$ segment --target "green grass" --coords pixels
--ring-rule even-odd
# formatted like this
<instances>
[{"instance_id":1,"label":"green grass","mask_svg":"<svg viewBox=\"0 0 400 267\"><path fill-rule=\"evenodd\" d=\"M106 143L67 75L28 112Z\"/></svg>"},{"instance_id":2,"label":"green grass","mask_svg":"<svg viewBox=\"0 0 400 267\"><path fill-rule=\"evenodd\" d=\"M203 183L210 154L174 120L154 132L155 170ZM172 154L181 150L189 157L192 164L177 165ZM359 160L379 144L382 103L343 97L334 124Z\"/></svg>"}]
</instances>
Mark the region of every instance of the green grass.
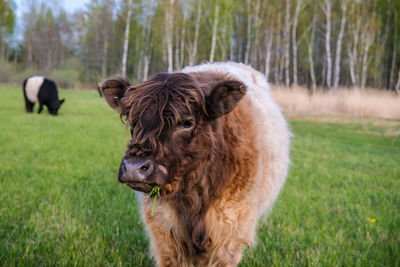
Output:
<instances>
[{"instance_id":1,"label":"green grass","mask_svg":"<svg viewBox=\"0 0 400 267\"><path fill-rule=\"evenodd\" d=\"M150 266L155 262L149 257L149 244L141 222L138 207L132 190L118 183L116 178L119 165L129 135L120 122L117 114L106 106L96 92L72 91L61 90L60 95L67 99L57 117L49 116L46 109L42 115L25 113L21 89L2 86L0 93L0 266L68 265L89 266L117 265ZM346 124L299 121L290 121L293 132L290 175L271 215L261 221L258 230L256 247L246 251L240 266L400 266L400 136L385 136L385 127L371 124ZM367 219L377 219L374 223Z\"/></svg>"}]
</instances>

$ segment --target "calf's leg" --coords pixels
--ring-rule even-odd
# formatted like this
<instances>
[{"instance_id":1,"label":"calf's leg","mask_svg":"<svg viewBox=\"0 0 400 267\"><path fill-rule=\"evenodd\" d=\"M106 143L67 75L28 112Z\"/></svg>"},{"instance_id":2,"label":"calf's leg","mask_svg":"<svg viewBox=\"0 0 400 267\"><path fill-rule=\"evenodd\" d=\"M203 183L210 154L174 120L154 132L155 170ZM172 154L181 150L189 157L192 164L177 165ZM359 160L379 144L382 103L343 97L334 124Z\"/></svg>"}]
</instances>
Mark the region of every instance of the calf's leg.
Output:
<instances>
[{"instance_id":1,"label":"calf's leg","mask_svg":"<svg viewBox=\"0 0 400 267\"><path fill-rule=\"evenodd\" d=\"M159 223L153 223L149 225L151 236L152 242L151 242L153 253L160 267L173 267L177 266L182 267L194 266L188 262L183 252L179 248L174 237L172 231L167 233Z\"/></svg>"}]
</instances>

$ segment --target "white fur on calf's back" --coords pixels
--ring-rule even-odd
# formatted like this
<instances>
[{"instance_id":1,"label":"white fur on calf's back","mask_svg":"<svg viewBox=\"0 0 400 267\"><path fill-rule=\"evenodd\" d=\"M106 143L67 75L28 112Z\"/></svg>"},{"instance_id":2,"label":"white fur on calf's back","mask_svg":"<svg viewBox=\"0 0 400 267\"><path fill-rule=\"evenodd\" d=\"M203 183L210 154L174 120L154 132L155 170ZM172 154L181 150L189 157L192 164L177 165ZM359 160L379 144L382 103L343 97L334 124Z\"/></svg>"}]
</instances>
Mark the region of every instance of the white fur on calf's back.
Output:
<instances>
[{"instance_id":1,"label":"white fur on calf's back","mask_svg":"<svg viewBox=\"0 0 400 267\"><path fill-rule=\"evenodd\" d=\"M44 81L44 77L42 76L33 76L28 78L25 86L25 90L27 98L30 102L34 103L38 101L38 96L39 90L42 85Z\"/></svg>"}]
</instances>

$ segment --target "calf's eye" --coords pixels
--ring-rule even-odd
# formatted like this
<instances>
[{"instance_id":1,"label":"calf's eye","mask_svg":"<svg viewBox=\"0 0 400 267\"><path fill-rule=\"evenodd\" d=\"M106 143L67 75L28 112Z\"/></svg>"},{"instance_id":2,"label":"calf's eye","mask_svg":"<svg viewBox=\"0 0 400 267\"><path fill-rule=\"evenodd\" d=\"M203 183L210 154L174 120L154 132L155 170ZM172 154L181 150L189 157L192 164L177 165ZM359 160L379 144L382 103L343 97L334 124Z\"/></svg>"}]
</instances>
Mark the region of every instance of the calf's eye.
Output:
<instances>
[{"instance_id":1,"label":"calf's eye","mask_svg":"<svg viewBox=\"0 0 400 267\"><path fill-rule=\"evenodd\" d=\"M189 121L183 121L181 124L181 128L183 129L187 129L193 127L193 122L188 120Z\"/></svg>"}]
</instances>

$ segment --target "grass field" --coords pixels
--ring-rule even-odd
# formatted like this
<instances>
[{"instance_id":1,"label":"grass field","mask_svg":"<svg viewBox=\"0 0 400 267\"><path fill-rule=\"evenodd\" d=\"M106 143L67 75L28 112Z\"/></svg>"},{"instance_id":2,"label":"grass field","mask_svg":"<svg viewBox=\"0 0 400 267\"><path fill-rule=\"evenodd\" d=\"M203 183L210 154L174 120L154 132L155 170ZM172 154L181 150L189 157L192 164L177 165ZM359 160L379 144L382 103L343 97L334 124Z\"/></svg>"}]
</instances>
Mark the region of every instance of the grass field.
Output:
<instances>
[{"instance_id":1,"label":"grass field","mask_svg":"<svg viewBox=\"0 0 400 267\"><path fill-rule=\"evenodd\" d=\"M108 108L96 92L80 91L61 91L60 96L67 98L57 117L49 116L46 109L41 115L25 113L21 89L2 86L0 90L0 266L74 265L81 266L106 266L111 265L152 266L155 262L150 258L148 240L144 232L134 194L128 187L118 184L116 175L129 135L120 122L117 114ZM323 122L294 118L290 122L293 133L290 173L286 184L270 216L259 223L256 246L246 251L241 266L400 266L400 135L400 120L384 120L365 118L359 122Z\"/></svg>"}]
</instances>

